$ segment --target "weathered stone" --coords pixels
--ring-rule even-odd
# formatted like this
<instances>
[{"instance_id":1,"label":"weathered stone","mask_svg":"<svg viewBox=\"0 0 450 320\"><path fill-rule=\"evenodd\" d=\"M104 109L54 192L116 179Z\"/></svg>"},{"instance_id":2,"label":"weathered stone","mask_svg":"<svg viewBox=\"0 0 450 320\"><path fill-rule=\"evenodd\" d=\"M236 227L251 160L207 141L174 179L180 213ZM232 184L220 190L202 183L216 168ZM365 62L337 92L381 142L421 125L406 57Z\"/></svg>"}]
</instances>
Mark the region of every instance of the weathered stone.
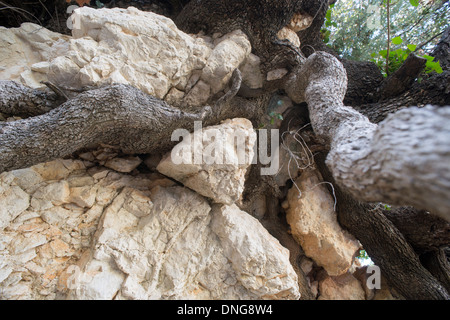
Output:
<instances>
[{"instance_id":1,"label":"weathered stone","mask_svg":"<svg viewBox=\"0 0 450 320\"><path fill-rule=\"evenodd\" d=\"M288 72L288 70L284 68L279 68L281 69L275 69L268 72L266 77L267 81L271 81L275 80L280 79L285 76Z\"/></svg>"},{"instance_id":2,"label":"weathered stone","mask_svg":"<svg viewBox=\"0 0 450 320\"><path fill-rule=\"evenodd\" d=\"M295 47L300 47L300 41L295 31L287 27L285 27L278 31L277 36L280 40L285 40L283 39L290 41L292 45L297 46Z\"/></svg>"},{"instance_id":3,"label":"weathered stone","mask_svg":"<svg viewBox=\"0 0 450 320\"><path fill-rule=\"evenodd\" d=\"M319 289L320 295L318 299L321 300L365 300L365 293L360 282L352 275L350 273L346 273L336 277L331 277L329 276L319 282Z\"/></svg>"},{"instance_id":4,"label":"weathered stone","mask_svg":"<svg viewBox=\"0 0 450 320\"><path fill-rule=\"evenodd\" d=\"M74 203L83 208L87 207L88 208L92 207L94 204L96 200L97 192L97 187L95 186L85 186L81 187L76 187L70 188L70 202Z\"/></svg>"},{"instance_id":5,"label":"weathered stone","mask_svg":"<svg viewBox=\"0 0 450 320\"><path fill-rule=\"evenodd\" d=\"M14 219L28 208L30 203L30 196L26 193L18 186L10 186L7 184L2 184L3 173L0 177L0 230L4 228Z\"/></svg>"},{"instance_id":6,"label":"weathered stone","mask_svg":"<svg viewBox=\"0 0 450 320\"><path fill-rule=\"evenodd\" d=\"M70 190L69 185L66 180L57 182L50 183L37 189L35 193L33 194L33 198L50 201L54 205L60 205L68 202L70 194Z\"/></svg>"},{"instance_id":7,"label":"weathered stone","mask_svg":"<svg viewBox=\"0 0 450 320\"><path fill-rule=\"evenodd\" d=\"M257 220L241 210L234 204L230 206L225 206L215 207L212 213L213 218L211 224L212 230L218 235L226 257L230 260L234 270L236 271L236 276L243 286L263 299L298 299L300 296L298 289L297 276L293 268L289 262L289 252L286 248L282 247L278 241L270 235L266 229Z\"/></svg>"},{"instance_id":8,"label":"weathered stone","mask_svg":"<svg viewBox=\"0 0 450 320\"><path fill-rule=\"evenodd\" d=\"M28 237L23 236L19 236L17 237L11 242L10 247L11 252L15 254L20 254L31 249L42 245L46 243L48 241L47 240L45 236L41 234L35 233Z\"/></svg>"},{"instance_id":9,"label":"weathered stone","mask_svg":"<svg viewBox=\"0 0 450 320\"><path fill-rule=\"evenodd\" d=\"M56 160L44 163L38 164L31 168L38 173L44 180L59 180L67 178L71 174L71 170L65 166L62 159L56 159Z\"/></svg>"},{"instance_id":10,"label":"weathered stone","mask_svg":"<svg viewBox=\"0 0 450 320\"><path fill-rule=\"evenodd\" d=\"M26 169L21 169L12 171L10 172L14 177L14 178L13 182L18 185L21 189L30 194L31 194L38 188L40 183L44 181L44 180L37 172L30 168L24 168Z\"/></svg>"},{"instance_id":11,"label":"weathered stone","mask_svg":"<svg viewBox=\"0 0 450 320\"><path fill-rule=\"evenodd\" d=\"M251 46L249 41L243 32L239 30L236 30L215 41L216 45L208 58L205 66L202 71L201 79L211 86L212 94L216 93L223 89L231 77L233 71L240 66L240 65L247 57L251 51Z\"/></svg>"},{"instance_id":12,"label":"weathered stone","mask_svg":"<svg viewBox=\"0 0 450 320\"><path fill-rule=\"evenodd\" d=\"M48 63L46 63L57 56L66 52L67 46L68 36L56 33L32 23L24 23L18 28L12 28L8 29L0 26L0 56L2 57L0 61L0 79L5 79L17 81L34 88L46 87L40 81L47 80Z\"/></svg>"},{"instance_id":13,"label":"weathered stone","mask_svg":"<svg viewBox=\"0 0 450 320\"><path fill-rule=\"evenodd\" d=\"M184 137L182 142L175 147L173 152L166 155L157 167L159 172L175 179L204 196L212 198L215 202L229 204L233 203L239 199L243 191L245 173L253 158L253 148L256 141L256 135L249 120L245 119L234 119L225 121L219 125L205 128L200 132L194 133ZM178 154L178 150L187 144L189 150L182 149ZM214 143L210 141L213 136L217 139ZM234 137L238 137L238 144L234 142ZM200 159L196 160L196 152Z\"/></svg>"},{"instance_id":14,"label":"weathered stone","mask_svg":"<svg viewBox=\"0 0 450 320\"><path fill-rule=\"evenodd\" d=\"M188 189L177 186L165 188L157 186L148 193L127 187L122 190L105 210L97 233L92 253L84 256L76 266L78 271L76 279L64 272L59 286L67 290L69 299L164 299L238 299L268 299L275 298L295 299L299 297L296 275L289 263L289 253L260 225L258 221L236 207L217 207L213 214L208 203L205 199Z\"/></svg>"},{"instance_id":15,"label":"weathered stone","mask_svg":"<svg viewBox=\"0 0 450 320\"><path fill-rule=\"evenodd\" d=\"M287 27L291 29L295 32L297 32L308 28L311 24L314 19L315 18L307 14L305 14L295 13Z\"/></svg>"},{"instance_id":16,"label":"weathered stone","mask_svg":"<svg viewBox=\"0 0 450 320\"><path fill-rule=\"evenodd\" d=\"M116 171L126 173L130 172L133 170L142 163L142 160L138 157L128 157L126 158L114 158L109 160L105 163L105 167L107 167Z\"/></svg>"},{"instance_id":17,"label":"weathered stone","mask_svg":"<svg viewBox=\"0 0 450 320\"><path fill-rule=\"evenodd\" d=\"M307 170L302 173L288 193L287 198L288 205L286 217L291 229L293 236L302 247L308 257L312 258L317 264L325 268L329 275L336 276L343 274L351 267L355 255L360 246L359 242L351 235L341 228L337 221L336 214L334 210L334 200L320 179L318 172L311 170Z\"/></svg>"},{"instance_id":18,"label":"weathered stone","mask_svg":"<svg viewBox=\"0 0 450 320\"><path fill-rule=\"evenodd\" d=\"M242 76L242 80L248 87L253 89L262 88L263 84L263 76L260 69L260 64L261 62L259 57L253 54L249 54L247 58L243 63L239 69L240 69Z\"/></svg>"}]
</instances>

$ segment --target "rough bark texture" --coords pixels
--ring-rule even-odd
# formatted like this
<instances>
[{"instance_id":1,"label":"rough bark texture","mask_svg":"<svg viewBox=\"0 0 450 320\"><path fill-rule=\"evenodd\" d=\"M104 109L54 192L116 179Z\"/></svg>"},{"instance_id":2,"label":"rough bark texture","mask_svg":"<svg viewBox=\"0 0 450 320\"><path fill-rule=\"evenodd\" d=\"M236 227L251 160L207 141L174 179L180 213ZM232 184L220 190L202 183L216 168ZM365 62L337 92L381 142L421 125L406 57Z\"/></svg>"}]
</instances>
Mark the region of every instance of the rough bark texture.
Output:
<instances>
[{"instance_id":1,"label":"rough bark texture","mask_svg":"<svg viewBox=\"0 0 450 320\"><path fill-rule=\"evenodd\" d=\"M345 67L348 77L347 91L344 100L344 104L353 106L365 103L372 103L378 101L379 97L379 91L378 89L383 82L383 77L379 69L374 63L367 61L356 61L343 59L332 49L323 42L320 31L323 25L328 6L323 6L318 12L314 21L308 29L297 32L300 39L302 52L308 57L315 52L321 51L329 53L335 56ZM333 3L331 0L329 4Z\"/></svg>"},{"instance_id":2,"label":"rough bark texture","mask_svg":"<svg viewBox=\"0 0 450 320\"><path fill-rule=\"evenodd\" d=\"M433 275L437 279L443 284L448 292L450 291L450 249L448 245L440 248L436 250L423 255L421 258L422 263Z\"/></svg>"},{"instance_id":3,"label":"rough bark texture","mask_svg":"<svg viewBox=\"0 0 450 320\"><path fill-rule=\"evenodd\" d=\"M404 237L387 218L375 210L366 215L368 208L355 203L353 197L365 201L383 201L388 203L413 204L419 207L428 207L432 212L440 214L448 219L448 191L439 195L432 202L422 197L425 189L416 187L411 177L417 178L413 172L405 176L400 175L411 168L416 172L428 167L433 172L437 168L438 175L433 177L426 186L432 189L440 183L435 180L441 178L448 161L449 151L440 152L450 137L450 133L445 128L448 118L449 108L440 108L408 109L395 115L378 127L361 114L342 104L345 92L346 80L346 72L342 65L332 56L326 53L319 52L310 56L299 72L301 78L292 78L286 89L292 98L298 102L305 100L308 104L311 123L317 136L322 138L330 148L326 163L331 172L333 182L337 183L339 190L338 203L342 203L344 208L338 210L341 224L349 229L363 244L369 254L387 275L390 282L408 299L449 299L448 292L421 264L416 254ZM431 154L442 159L428 166L431 160L424 163L413 163L403 160L400 165L390 159L405 159L405 154L430 154L429 146L440 155ZM441 182L446 190L449 177L443 177ZM428 177L431 172L426 173L422 172L418 175L423 178ZM436 190L425 197L436 197ZM443 131L434 136L436 127ZM430 145L430 140L437 141L438 145ZM389 249L383 244L390 243ZM446 165L439 167L441 161ZM421 187L427 182L422 180ZM387 262L385 257L391 257ZM382 138L389 135L389 139ZM328 170L323 167L321 171Z\"/></svg>"},{"instance_id":4,"label":"rough bark texture","mask_svg":"<svg viewBox=\"0 0 450 320\"><path fill-rule=\"evenodd\" d=\"M243 117L251 119L260 116L261 109L256 107L260 105L237 97L230 102L230 97L228 93L212 107L206 106L197 113L189 113L170 106L165 102L146 94L131 86L118 84L85 92L66 102L57 108L39 116L0 124L0 151L2 155L0 162L0 172L31 166L38 163L67 156L82 148L100 143L107 144L121 148L125 153L135 154L168 151L173 144L170 140L172 132L178 128L193 129L194 121L203 121L203 125L212 125L228 118ZM28 99L30 90L24 90L22 94L23 99ZM238 73L233 79L239 79ZM20 90L15 93L20 96ZM228 92L235 93L235 89ZM1 110L7 106L0 106ZM14 85L4 87L9 88ZM8 104L8 100L3 101Z\"/></svg>"},{"instance_id":5,"label":"rough bark texture","mask_svg":"<svg viewBox=\"0 0 450 320\"><path fill-rule=\"evenodd\" d=\"M15 82L0 80L0 92L2 93L0 97L0 112L7 115L12 115L24 117L40 115L45 113L57 107L61 102L56 95L49 92L45 92L41 90L31 89Z\"/></svg>"},{"instance_id":6,"label":"rough bark texture","mask_svg":"<svg viewBox=\"0 0 450 320\"><path fill-rule=\"evenodd\" d=\"M325 179L334 185L334 191L337 198L337 209L339 223L356 237L362 244L368 254L381 271L388 281L404 298L414 300L450 299L450 295L441 282L436 279L421 263L418 256L402 234L383 214L381 210L357 201L349 194L343 190L335 180L325 164L325 157L323 154L316 157L316 161Z\"/></svg>"},{"instance_id":7,"label":"rough bark texture","mask_svg":"<svg viewBox=\"0 0 450 320\"><path fill-rule=\"evenodd\" d=\"M450 105L450 71L447 70L440 74L435 74L425 77L420 83L416 82L405 92L395 97L382 101L354 106L354 108L369 118L370 121L374 123L378 123L385 119L387 115L412 106L417 106L422 107L429 104L440 106Z\"/></svg>"},{"instance_id":8,"label":"rough bark texture","mask_svg":"<svg viewBox=\"0 0 450 320\"><path fill-rule=\"evenodd\" d=\"M383 210L383 214L390 220L405 237L417 253L422 254L429 252L433 252L444 246L448 246L450 243L450 223L424 210L418 210L412 207L402 207L390 210Z\"/></svg>"},{"instance_id":9,"label":"rough bark texture","mask_svg":"<svg viewBox=\"0 0 450 320\"><path fill-rule=\"evenodd\" d=\"M306 1L284 0L277 1L261 0L233 0L225 1L202 0L192 1L186 5L175 21L178 27L185 32L194 33L201 31L206 31L210 34L215 32L226 33L233 30L240 29L249 37L254 53L262 58L263 68L264 73L273 69L284 67L290 69L301 63L304 59L299 50L286 41L277 39L277 32L289 23L295 13L307 14L313 17L321 10L327 7L327 0L315 1Z\"/></svg>"},{"instance_id":10,"label":"rough bark texture","mask_svg":"<svg viewBox=\"0 0 450 320\"><path fill-rule=\"evenodd\" d=\"M450 49L450 27L448 27L444 32L439 42L434 49L432 55L433 56L435 57L436 61L439 61L442 68L448 70L450 70L450 57L449 53Z\"/></svg>"},{"instance_id":11,"label":"rough bark texture","mask_svg":"<svg viewBox=\"0 0 450 320\"><path fill-rule=\"evenodd\" d=\"M399 69L389 76L383 84L381 88L381 98L384 99L393 97L398 95L408 89L413 83L425 66L427 60L412 53L411 53Z\"/></svg>"},{"instance_id":12,"label":"rough bark texture","mask_svg":"<svg viewBox=\"0 0 450 320\"><path fill-rule=\"evenodd\" d=\"M307 101L312 125L317 136L323 139L330 148L327 163L336 181L361 201L374 202L378 201L400 205L409 205L428 210L449 220L450 199L447 198L450 191L450 172L448 168L450 153L450 130L447 125L450 118L450 108L411 108L403 110L391 116L378 126L372 123L364 116L350 107L344 106L342 102L346 87L346 73L341 63L330 54L319 52L310 56L298 72L302 77L293 77L286 87L288 93L296 102Z\"/></svg>"}]
</instances>

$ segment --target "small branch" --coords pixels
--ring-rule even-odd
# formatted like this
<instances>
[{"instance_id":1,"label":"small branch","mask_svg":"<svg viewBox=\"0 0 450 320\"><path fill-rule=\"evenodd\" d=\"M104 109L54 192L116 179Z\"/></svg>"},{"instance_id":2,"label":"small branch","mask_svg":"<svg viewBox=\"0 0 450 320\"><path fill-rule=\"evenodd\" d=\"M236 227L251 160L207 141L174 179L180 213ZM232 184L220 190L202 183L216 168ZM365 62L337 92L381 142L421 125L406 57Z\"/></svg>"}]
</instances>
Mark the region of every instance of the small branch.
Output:
<instances>
[{"instance_id":1,"label":"small branch","mask_svg":"<svg viewBox=\"0 0 450 320\"><path fill-rule=\"evenodd\" d=\"M386 75L390 76L389 75L389 63L390 45L390 0L387 0L386 4L387 6L387 47L386 64L385 69Z\"/></svg>"},{"instance_id":2,"label":"small branch","mask_svg":"<svg viewBox=\"0 0 450 320\"><path fill-rule=\"evenodd\" d=\"M58 97L64 101L64 102L68 100L69 98L64 92L63 90L56 85L48 81L43 81L40 83L43 83L45 85L55 93Z\"/></svg>"},{"instance_id":3,"label":"small branch","mask_svg":"<svg viewBox=\"0 0 450 320\"><path fill-rule=\"evenodd\" d=\"M418 210L412 207L402 207L390 210L383 210L383 214L390 220L405 237L415 250L417 253L421 254L437 250L442 246L448 245L450 242L450 224L449 222L429 213L424 210Z\"/></svg>"},{"instance_id":4,"label":"small branch","mask_svg":"<svg viewBox=\"0 0 450 320\"><path fill-rule=\"evenodd\" d=\"M426 59L418 56L413 53L411 53L399 69L389 76L384 82L381 88L381 95L382 99L390 98L398 95L409 89L409 88L424 68L427 61Z\"/></svg>"}]
</instances>

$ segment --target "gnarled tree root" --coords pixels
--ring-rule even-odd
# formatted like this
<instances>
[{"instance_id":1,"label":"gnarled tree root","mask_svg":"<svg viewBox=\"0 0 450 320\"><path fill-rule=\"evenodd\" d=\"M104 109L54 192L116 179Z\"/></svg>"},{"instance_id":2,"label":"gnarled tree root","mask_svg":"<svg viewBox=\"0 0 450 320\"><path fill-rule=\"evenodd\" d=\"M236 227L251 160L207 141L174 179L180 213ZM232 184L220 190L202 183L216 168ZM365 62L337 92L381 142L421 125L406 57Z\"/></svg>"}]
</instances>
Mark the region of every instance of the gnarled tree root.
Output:
<instances>
[{"instance_id":1,"label":"gnarled tree root","mask_svg":"<svg viewBox=\"0 0 450 320\"><path fill-rule=\"evenodd\" d=\"M393 224L378 210L370 210L370 206L364 205L359 202L382 202L401 205L410 205L428 210L449 220L450 204L450 171L448 165L450 161L450 129L448 125L450 118L450 108L408 108L394 114L378 125L372 123L364 116L352 108L343 105L347 81L345 69L335 57L324 52L319 52L310 56L304 64L286 85L286 90L293 100L297 102L307 101L312 126L316 136L324 141L329 150L326 160L318 161L327 164L321 168L322 174L335 184L335 189L338 200L337 210L340 223L359 239L372 258L395 288L407 299L450 299L450 295L442 284L423 267L417 255L404 237ZM373 232L366 232L369 228Z\"/></svg>"},{"instance_id":2,"label":"gnarled tree root","mask_svg":"<svg viewBox=\"0 0 450 320\"><path fill-rule=\"evenodd\" d=\"M367 117L342 103L346 88L346 73L341 63L333 56L324 52L319 52L310 56L298 72L299 77L293 77L286 87L289 94L297 102L307 101L312 126L317 136L323 139L330 149L327 159L327 164L337 182L357 199L367 202L383 202L395 205L410 205L420 209L425 209L450 220L450 148L450 128L448 124L450 120L450 107L437 107L427 106L423 108L411 107L389 115L384 121L377 125L370 122Z\"/></svg>"},{"instance_id":3,"label":"gnarled tree root","mask_svg":"<svg viewBox=\"0 0 450 320\"><path fill-rule=\"evenodd\" d=\"M39 163L67 156L82 148L101 143L119 147L123 152L133 154L169 151L174 144L170 139L173 131L178 128L193 130L195 121L203 121L203 126L213 125L228 118L243 117L251 119L258 113L256 105L240 98L235 98L230 101L228 96L212 108L207 106L195 113L185 112L170 105L129 85L117 84L84 92L69 100L58 107L38 116L11 122L0 123L0 172L27 167ZM25 89L22 93L22 100L30 94L29 89ZM7 101L0 106L0 110L6 109ZM15 94L20 96L20 89Z\"/></svg>"}]
</instances>

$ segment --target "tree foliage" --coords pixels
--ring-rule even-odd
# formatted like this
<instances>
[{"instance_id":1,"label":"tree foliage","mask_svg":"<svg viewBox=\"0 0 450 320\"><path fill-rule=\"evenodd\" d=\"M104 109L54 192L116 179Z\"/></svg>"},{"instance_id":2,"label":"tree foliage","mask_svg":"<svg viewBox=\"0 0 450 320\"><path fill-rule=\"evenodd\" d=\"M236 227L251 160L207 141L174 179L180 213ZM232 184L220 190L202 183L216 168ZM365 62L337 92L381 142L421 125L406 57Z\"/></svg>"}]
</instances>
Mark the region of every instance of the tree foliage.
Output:
<instances>
[{"instance_id":1,"label":"tree foliage","mask_svg":"<svg viewBox=\"0 0 450 320\"><path fill-rule=\"evenodd\" d=\"M386 50L387 38L387 11L386 0L340 0L329 10L323 31L325 42L343 57L347 59L363 61L372 59L371 54ZM448 25L450 18L450 4L448 0L390 0L390 35L394 45L393 49L412 50L405 46L408 44L417 46L411 51L418 51L423 54L429 52L439 40L440 36ZM394 43L400 39L402 43Z\"/></svg>"}]
</instances>

